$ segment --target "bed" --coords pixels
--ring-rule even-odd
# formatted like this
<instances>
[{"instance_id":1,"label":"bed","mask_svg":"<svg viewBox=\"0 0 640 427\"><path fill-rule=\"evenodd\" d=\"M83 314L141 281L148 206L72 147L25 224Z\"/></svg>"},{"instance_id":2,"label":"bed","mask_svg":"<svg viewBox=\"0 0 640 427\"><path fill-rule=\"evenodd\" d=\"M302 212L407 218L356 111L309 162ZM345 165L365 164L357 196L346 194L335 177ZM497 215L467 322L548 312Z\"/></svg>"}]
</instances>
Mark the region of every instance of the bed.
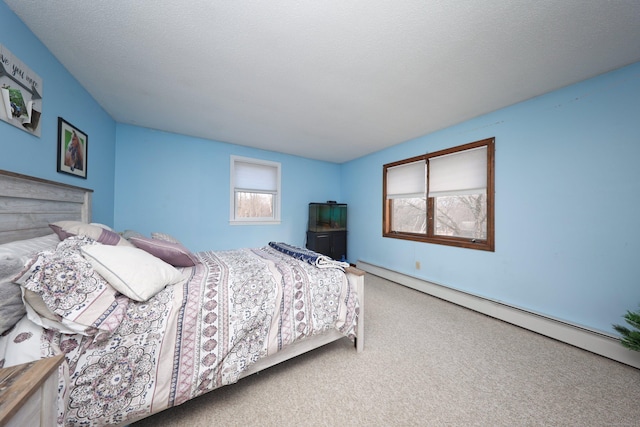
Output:
<instances>
[{"instance_id":1,"label":"bed","mask_svg":"<svg viewBox=\"0 0 640 427\"><path fill-rule=\"evenodd\" d=\"M364 350L364 273L357 269L278 242L265 242L264 247L191 253L176 239L160 232L148 237L129 230L117 232L102 224L91 224L91 190L0 170L0 258L3 262L1 282L14 293L0 302L19 311L3 317L0 341L0 362L4 367L64 353L65 360L59 369L57 425L125 425L184 402L202 394L339 339L352 340L357 353ZM15 288L20 289L20 300L16 303Z\"/></svg>"}]
</instances>

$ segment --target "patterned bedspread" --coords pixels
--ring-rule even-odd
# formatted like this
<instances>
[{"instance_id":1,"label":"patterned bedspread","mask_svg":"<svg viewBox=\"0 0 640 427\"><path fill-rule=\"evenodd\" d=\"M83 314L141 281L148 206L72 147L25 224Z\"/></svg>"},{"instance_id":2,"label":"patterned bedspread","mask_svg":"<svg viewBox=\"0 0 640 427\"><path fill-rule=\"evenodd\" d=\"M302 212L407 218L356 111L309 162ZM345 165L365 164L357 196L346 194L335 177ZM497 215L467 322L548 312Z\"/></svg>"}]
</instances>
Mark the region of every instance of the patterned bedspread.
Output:
<instances>
[{"instance_id":1,"label":"patterned bedspread","mask_svg":"<svg viewBox=\"0 0 640 427\"><path fill-rule=\"evenodd\" d=\"M63 334L46 330L42 340L42 355L66 353L68 365L63 365L64 377L60 383L58 424L68 426L119 424L177 405L220 386L236 382L242 372L259 359L276 352L295 341L333 328L350 337L355 337L358 307L356 292L348 282L344 273L337 269L319 269L266 246L262 248L197 253L201 263L186 269L191 278L184 284L169 286L146 302L129 301L124 318L113 334L105 341L98 342L93 337Z\"/></svg>"}]
</instances>

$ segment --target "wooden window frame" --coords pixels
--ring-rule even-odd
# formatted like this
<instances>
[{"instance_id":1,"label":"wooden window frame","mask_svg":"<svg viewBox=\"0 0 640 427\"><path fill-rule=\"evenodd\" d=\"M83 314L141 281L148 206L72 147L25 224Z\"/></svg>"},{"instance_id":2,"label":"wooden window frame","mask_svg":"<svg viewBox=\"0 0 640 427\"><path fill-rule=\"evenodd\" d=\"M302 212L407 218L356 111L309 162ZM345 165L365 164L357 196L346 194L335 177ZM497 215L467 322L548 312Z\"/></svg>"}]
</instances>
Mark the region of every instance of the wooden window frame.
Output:
<instances>
[{"instance_id":1,"label":"wooden window frame","mask_svg":"<svg viewBox=\"0 0 640 427\"><path fill-rule=\"evenodd\" d=\"M495 211L495 138L488 138L474 142L390 163L383 166L383 237L393 238L480 250L495 252L495 229L494 225ZM435 198L427 197L426 209L427 229L426 234L394 231L391 228L391 199L387 199L387 170L392 167L423 160L428 164L430 158L436 157L481 147L487 146L487 211L486 240L482 240L455 236L443 236L434 234L435 224L434 216ZM427 169L427 183L429 178Z\"/></svg>"}]
</instances>

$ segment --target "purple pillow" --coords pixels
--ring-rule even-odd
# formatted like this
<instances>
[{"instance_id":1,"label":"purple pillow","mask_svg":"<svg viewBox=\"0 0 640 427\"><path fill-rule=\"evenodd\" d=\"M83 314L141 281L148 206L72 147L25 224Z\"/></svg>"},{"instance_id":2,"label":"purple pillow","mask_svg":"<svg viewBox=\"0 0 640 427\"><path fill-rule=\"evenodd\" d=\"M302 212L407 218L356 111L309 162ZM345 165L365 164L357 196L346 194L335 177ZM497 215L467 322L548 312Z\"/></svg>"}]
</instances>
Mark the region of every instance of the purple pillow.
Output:
<instances>
[{"instance_id":1,"label":"purple pillow","mask_svg":"<svg viewBox=\"0 0 640 427\"><path fill-rule=\"evenodd\" d=\"M192 253L180 243L175 243L157 239L152 239L144 237L134 236L136 237L130 237L129 241L139 248L176 267L188 267L193 266L199 262L196 256Z\"/></svg>"}]
</instances>

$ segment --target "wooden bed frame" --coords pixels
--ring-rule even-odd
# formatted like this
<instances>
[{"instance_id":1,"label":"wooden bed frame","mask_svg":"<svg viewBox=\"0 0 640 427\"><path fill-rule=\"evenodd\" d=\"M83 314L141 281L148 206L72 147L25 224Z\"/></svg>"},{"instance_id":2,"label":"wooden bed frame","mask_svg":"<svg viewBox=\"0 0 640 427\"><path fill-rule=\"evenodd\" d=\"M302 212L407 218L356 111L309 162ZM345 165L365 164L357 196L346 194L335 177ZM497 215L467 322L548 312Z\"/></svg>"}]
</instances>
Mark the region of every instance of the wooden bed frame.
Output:
<instances>
[{"instance_id":1,"label":"wooden bed frame","mask_svg":"<svg viewBox=\"0 0 640 427\"><path fill-rule=\"evenodd\" d=\"M91 203L93 190L0 170L0 244L50 234L49 223L64 220L91 221ZM338 331L332 331L303 340L261 360L242 374L241 378L252 374L344 337ZM361 352L364 348L364 272L354 267L347 267L347 276L350 283L356 287L359 296L360 312L357 329L356 351Z\"/></svg>"},{"instance_id":2,"label":"wooden bed frame","mask_svg":"<svg viewBox=\"0 0 640 427\"><path fill-rule=\"evenodd\" d=\"M52 230L48 227L48 223L64 220L74 220L86 222L90 222L91 216L91 203L93 190L68 185L0 170L0 244L25 239L51 234Z\"/></svg>"}]
</instances>

